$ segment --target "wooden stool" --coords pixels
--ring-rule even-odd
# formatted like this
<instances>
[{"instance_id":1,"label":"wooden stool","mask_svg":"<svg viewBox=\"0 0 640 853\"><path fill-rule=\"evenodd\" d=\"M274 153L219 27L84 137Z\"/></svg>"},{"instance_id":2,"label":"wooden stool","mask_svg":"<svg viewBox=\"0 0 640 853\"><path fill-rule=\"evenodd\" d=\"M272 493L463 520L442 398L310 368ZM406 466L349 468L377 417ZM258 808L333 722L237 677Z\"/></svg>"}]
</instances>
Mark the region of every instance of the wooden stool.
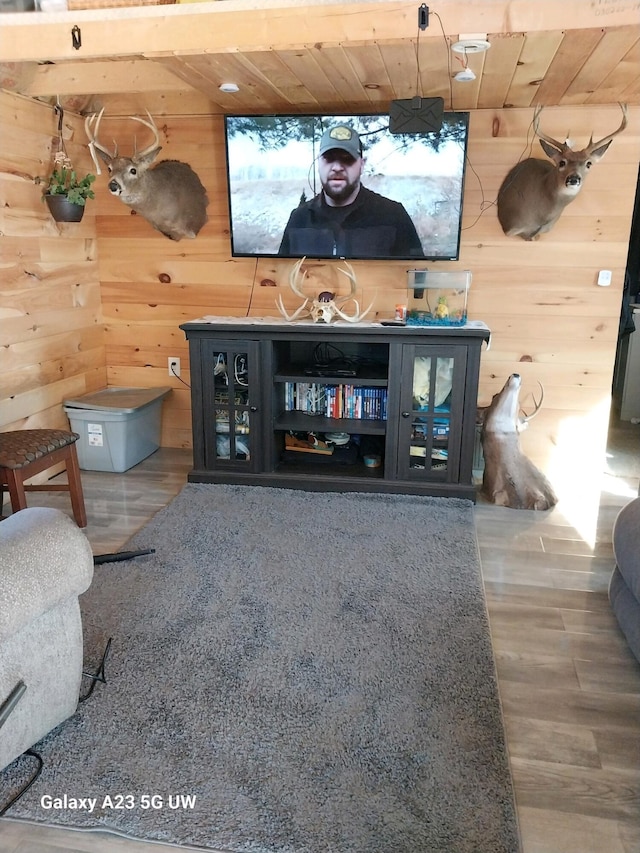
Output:
<instances>
[{"instance_id":1,"label":"wooden stool","mask_svg":"<svg viewBox=\"0 0 640 853\"><path fill-rule=\"evenodd\" d=\"M75 444L79 437L77 433L55 429L34 429L0 432L0 499L3 495L4 485L8 486L12 508L14 513L27 507L25 491L69 491L73 513L77 525L82 528L87 527L87 520L78 460ZM24 485L24 481L60 462L66 465L68 484Z\"/></svg>"}]
</instances>

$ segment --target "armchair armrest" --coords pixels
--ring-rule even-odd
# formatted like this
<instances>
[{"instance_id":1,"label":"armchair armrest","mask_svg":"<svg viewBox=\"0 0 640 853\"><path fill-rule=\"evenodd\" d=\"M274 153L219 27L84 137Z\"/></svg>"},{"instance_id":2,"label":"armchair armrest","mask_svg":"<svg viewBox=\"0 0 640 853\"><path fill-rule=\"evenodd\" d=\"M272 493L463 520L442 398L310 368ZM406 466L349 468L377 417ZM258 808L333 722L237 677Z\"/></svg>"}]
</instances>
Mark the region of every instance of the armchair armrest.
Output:
<instances>
[{"instance_id":1,"label":"armchair armrest","mask_svg":"<svg viewBox=\"0 0 640 853\"><path fill-rule=\"evenodd\" d=\"M640 602L640 496L626 504L619 512L614 522L612 537L613 550L617 566L627 585L636 599Z\"/></svg>"},{"instance_id":2,"label":"armchair armrest","mask_svg":"<svg viewBox=\"0 0 640 853\"><path fill-rule=\"evenodd\" d=\"M2 556L0 567L0 642L13 635L26 624L72 596L78 596L88 588L93 576L93 553L86 536L69 517L58 509L33 507L19 511L0 523L0 552Z\"/></svg>"}]
</instances>

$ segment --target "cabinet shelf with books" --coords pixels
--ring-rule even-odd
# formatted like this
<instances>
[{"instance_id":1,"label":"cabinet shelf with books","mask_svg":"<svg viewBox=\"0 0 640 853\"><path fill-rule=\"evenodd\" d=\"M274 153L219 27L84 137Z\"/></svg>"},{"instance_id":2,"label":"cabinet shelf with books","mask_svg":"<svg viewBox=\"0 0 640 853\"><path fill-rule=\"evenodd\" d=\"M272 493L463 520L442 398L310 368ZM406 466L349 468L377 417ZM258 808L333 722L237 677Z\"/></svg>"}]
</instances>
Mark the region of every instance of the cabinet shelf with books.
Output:
<instances>
[{"instance_id":1,"label":"cabinet shelf with books","mask_svg":"<svg viewBox=\"0 0 640 853\"><path fill-rule=\"evenodd\" d=\"M326 384L319 382L297 382L286 381L275 384L280 394L281 405L284 412L294 412L299 411L309 415L321 415L327 418L336 419L369 420L387 421L388 397L387 387L381 386L371 386L348 383Z\"/></svg>"}]
</instances>

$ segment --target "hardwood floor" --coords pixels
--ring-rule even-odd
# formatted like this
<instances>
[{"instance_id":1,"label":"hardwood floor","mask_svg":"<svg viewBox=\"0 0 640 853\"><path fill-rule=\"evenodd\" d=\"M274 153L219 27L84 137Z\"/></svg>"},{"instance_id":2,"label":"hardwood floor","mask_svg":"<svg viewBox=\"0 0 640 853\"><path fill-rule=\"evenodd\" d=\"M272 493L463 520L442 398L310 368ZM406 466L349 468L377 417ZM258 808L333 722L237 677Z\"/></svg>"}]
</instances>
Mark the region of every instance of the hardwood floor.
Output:
<instances>
[{"instance_id":1,"label":"hardwood floor","mask_svg":"<svg viewBox=\"0 0 640 853\"><path fill-rule=\"evenodd\" d=\"M613 429L595 513L565 501L548 513L513 511L478 502L475 512L490 621L523 844L522 853L640 853L640 667L629 650L608 605L607 586L613 563L611 531L617 511L637 493L640 479L640 426L620 425ZM191 462L189 451L162 449L126 474L82 472L89 523L86 531L95 553L118 550L138 528L181 489ZM133 841L102 833L73 832L5 819L0 821L0 853L156 853L176 847ZM41 494L31 500L68 509L66 494Z\"/></svg>"},{"instance_id":2,"label":"hardwood floor","mask_svg":"<svg viewBox=\"0 0 640 853\"><path fill-rule=\"evenodd\" d=\"M637 493L640 473L640 427L632 431L612 431L612 452L602 484L599 511L588 529L576 530L572 508L560 505L547 514L518 513L479 503L476 509L478 537L523 844L523 853L639 853L640 841L640 667L629 650L608 604L607 587L614 562L611 543L612 524L619 509Z\"/></svg>"}]
</instances>

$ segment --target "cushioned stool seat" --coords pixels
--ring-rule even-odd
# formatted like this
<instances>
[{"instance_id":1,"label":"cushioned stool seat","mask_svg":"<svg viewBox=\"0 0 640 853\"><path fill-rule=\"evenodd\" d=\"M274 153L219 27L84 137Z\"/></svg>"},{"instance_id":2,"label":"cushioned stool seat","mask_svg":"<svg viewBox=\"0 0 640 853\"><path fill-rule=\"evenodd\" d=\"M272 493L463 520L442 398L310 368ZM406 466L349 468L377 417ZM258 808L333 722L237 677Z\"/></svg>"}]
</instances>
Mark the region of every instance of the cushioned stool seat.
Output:
<instances>
[{"instance_id":1,"label":"cushioned stool seat","mask_svg":"<svg viewBox=\"0 0 640 853\"><path fill-rule=\"evenodd\" d=\"M69 491L74 518L79 527L86 527L87 523L80 473L75 444L79 437L76 433L65 430L53 429L32 429L0 432L0 498L5 484L8 488L12 507L14 513L27 507L25 491ZM25 481L37 474L57 464L62 462L66 467L68 483L52 484L25 485Z\"/></svg>"},{"instance_id":2,"label":"cushioned stool seat","mask_svg":"<svg viewBox=\"0 0 640 853\"><path fill-rule=\"evenodd\" d=\"M633 500L621 509L614 524L612 537L616 566L610 581L609 594L611 605L620 626L635 657L640 661L640 497Z\"/></svg>"}]
</instances>

